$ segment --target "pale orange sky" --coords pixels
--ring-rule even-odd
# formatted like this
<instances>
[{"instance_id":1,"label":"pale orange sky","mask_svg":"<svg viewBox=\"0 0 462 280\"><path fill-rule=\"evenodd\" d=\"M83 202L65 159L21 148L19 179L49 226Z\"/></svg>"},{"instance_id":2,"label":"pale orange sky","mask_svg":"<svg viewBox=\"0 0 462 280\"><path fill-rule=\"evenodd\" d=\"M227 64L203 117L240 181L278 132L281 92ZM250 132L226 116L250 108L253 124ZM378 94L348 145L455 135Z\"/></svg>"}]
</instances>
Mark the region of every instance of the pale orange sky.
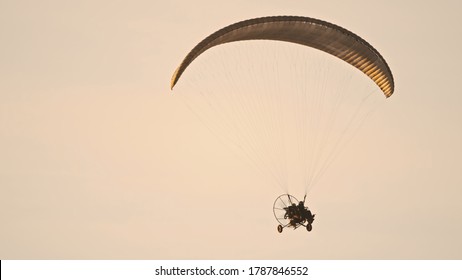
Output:
<instances>
[{"instance_id":1,"label":"pale orange sky","mask_svg":"<svg viewBox=\"0 0 462 280\"><path fill-rule=\"evenodd\" d=\"M462 98L459 87L462 30L458 21L461 6L455 1L441 1L428 4L398 1L309 1L92 1L4 1L0 3L0 221L0 259L462 259L462 205L461 142ZM249 164L241 159L213 135L169 90L170 77L180 61L193 46L210 33L233 22L266 15L302 15L326 20L344 27L365 38L381 52L392 69L396 84L395 95L371 117L353 142L346 148L319 185L310 192L310 207L317 215L313 231L308 233L304 230L277 232L271 206L279 192ZM221 209L211 216L208 209Z\"/></svg>"}]
</instances>

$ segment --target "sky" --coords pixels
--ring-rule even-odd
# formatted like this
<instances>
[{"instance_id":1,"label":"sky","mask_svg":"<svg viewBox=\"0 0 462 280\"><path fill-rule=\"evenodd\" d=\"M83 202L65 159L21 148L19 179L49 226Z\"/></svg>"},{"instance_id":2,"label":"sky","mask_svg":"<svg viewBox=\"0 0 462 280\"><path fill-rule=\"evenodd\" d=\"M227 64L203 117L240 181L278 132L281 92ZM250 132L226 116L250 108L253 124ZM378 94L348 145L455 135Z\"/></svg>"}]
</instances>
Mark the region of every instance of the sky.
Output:
<instances>
[{"instance_id":1,"label":"sky","mask_svg":"<svg viewBox=\"0 0 462 280\"><path fill-rule=\"evenodd\" d=\"M462 30L458 21L461 4L456 1L436 1L416 4L412 1L231 1L102 1L46 1L1 0L0 9L0 259L462 259L462 177L460 159L462 155L462 97L460 93ZM317 214L312 232L287 230L279 235L272 211L273 201L280 193L253 167L220 141L170 90L170 77L187 52L210 33L237 21L267 15L297 15L318 18L340 25L368 40L386 58L395 78L395 94L368 121L331 167L329 172L309 194L310 209Z\"/></svg>"}]
</instances>

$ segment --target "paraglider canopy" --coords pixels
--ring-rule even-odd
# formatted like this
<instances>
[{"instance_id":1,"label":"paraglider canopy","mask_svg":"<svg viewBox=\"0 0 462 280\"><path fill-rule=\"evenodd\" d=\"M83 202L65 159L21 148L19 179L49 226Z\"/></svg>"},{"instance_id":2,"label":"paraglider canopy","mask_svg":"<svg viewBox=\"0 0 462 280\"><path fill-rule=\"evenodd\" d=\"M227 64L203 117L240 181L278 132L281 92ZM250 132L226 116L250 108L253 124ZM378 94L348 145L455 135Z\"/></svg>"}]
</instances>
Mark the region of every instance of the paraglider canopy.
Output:
<instances>
[{"instance_id":1,"label":"paraglider canopy","mask_svg":"<svg viewBox=\"0 0 462 280\"><path fill-rule=\"evenodd\" d=\"M191 50L174 73L171 80L171 90L175 85L183 73L193 60L210 48L221 44L238 41L264 39L291 42L315 48L335 56L341 59L355 67L372 79L379 87L386 97L390 97L394 91L394 83L392 73L385 60L376 49L359 36L339 26L320 20L307 17L293 16L273 16L252 19L243 21L233 24L221 29L207 37Z\"/></svg>"}]
</instances>

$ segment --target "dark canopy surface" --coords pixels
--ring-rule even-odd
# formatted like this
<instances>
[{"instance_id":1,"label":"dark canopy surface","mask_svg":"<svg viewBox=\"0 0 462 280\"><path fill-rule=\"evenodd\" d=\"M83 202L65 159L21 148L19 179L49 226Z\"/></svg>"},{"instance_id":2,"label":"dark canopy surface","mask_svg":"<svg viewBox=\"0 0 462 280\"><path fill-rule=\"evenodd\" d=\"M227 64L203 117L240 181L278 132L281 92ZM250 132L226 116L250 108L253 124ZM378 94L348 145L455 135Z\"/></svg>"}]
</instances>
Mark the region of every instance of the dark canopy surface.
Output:
<instances>
[{"instance_id":1,"label":"dark canopy surface","mask_svg":"<svg viewBox=\"0 0 462 280\"><path fill-rule=\"evenodd\" d=\"M391 71L384 59L377 50L364 40L355 34L339 26L323 21L307 17L285 16L275 16L258 18L242 21L228 26L208 36L189 52L172 76L171 85L172 89L188 66L200 55L210 48L221 44L238 41L247 40L275 40L295 43L318 49L335 56L341 59L355 67L371 78L380 88L387 97L392 96L394 89L394 83Z\"/></svg>"}]
</instances>

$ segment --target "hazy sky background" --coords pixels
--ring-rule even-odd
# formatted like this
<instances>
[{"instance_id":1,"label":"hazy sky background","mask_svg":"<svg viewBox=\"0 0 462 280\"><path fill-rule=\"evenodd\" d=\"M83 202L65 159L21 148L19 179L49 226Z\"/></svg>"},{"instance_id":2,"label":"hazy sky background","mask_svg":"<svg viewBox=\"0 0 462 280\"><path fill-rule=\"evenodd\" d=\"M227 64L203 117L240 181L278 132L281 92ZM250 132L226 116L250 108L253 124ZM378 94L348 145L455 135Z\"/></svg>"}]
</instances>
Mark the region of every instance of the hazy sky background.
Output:
<instances>
[{"instance_id":1,"label":"hazy sky background","mask_svg":"<svg viewBox=\"0 0 462 280\"><path fill-rule=\"evenodd\" d=\"M462 259L462 176L460 160L462 156L462 97L460 88L462 36L460 21L461 6L458 1L240 1L177 1L41 1L1 0L0 9L0 259ZM392 69L396 84L395 95L374 115L310 194L310 207L318 215L312 232L287 230L282 234L277 233L271 205L279 194L253 167L238 157L222 143L170 92L169 85L173 71L188 51L205 36L233 22L266 15L298 15L318 18L338 24L364 37L381 52Z\"/></svg>"}]
</instances>

